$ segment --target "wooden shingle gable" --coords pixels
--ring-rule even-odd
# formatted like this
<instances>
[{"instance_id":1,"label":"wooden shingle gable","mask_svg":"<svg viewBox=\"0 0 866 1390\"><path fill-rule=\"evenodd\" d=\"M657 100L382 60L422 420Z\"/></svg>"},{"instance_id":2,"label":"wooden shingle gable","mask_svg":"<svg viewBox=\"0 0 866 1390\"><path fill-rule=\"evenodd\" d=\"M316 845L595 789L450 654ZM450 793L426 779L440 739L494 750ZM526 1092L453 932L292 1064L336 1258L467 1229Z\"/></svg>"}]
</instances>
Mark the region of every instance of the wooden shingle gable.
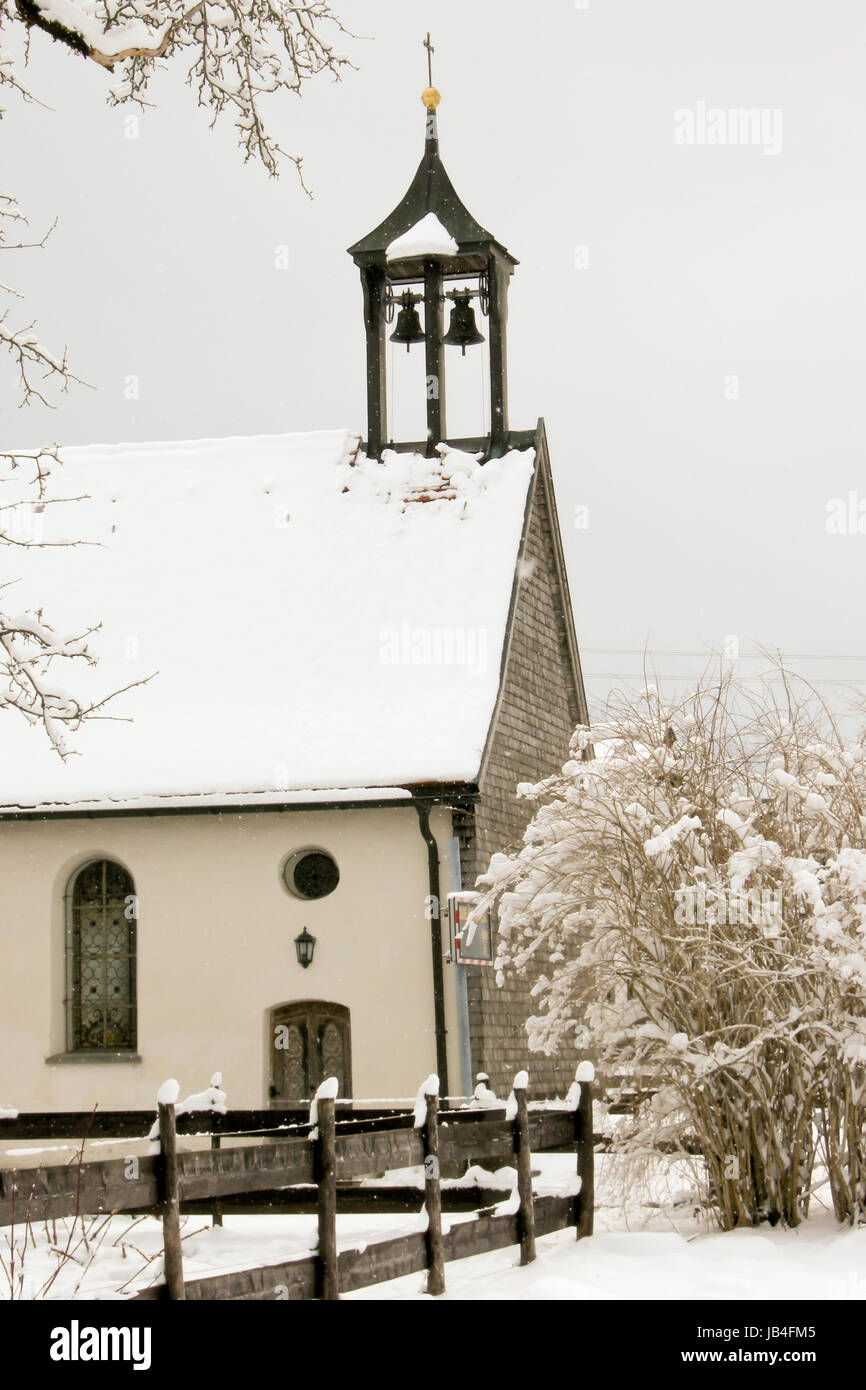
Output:
<instances>
[{"instance_id":1,"label":"wooden shingle gable","mask_svg":"<svg viewBox=\"0 0 866 1390\"><path fill-rule=\"evenodd\" d=\"M482 784L491 758L503 704L508 696L508 679L518 630L516 620L522 592L531 581L536 566L540 565L550 581L556 596L555 609L561 628L559 636L569 677L569 716L572 726L590 723L557 510L544 420L539 418L535 438L536 461L534 475L527 494L519 552L513 578L506 632L501 654L498 695L489 726L477 781ZM539 511L546 520L547 554L540 559L532 554L533 525ZM553 773L560 764L554 763L546 770Z\"/></svg>"},{"instance_id":2,"label":"wooden shingle gable","mask_svg":"<svg viewBox=\"0 0 866 1390\"><path fill-rule=\"evenodd\" d=\"M543 421L539 421L535 444L536 464L528 492L500 669L498 694L478 777L479 797L476 806L454 812L454 831L459 843L462 884L469 889L486 870L493 854L518 849L534 806L516 795L519 782L536 782L557 772L567 757L574 725L589 721L572 614ZM507 1088L526 1048L525 1020L534 1012L532 970L526 978L510 975L499 988L491 970L471 966L467 968L466 999L471 1068L489 1073L494 1090ZM573 1062L566 1057L533 1057L531 1082L540 1090L564 1094L573 1076ZM540 955L534 959L535 972L549 969L550 963Z\"/></svg>"}]
</instances>

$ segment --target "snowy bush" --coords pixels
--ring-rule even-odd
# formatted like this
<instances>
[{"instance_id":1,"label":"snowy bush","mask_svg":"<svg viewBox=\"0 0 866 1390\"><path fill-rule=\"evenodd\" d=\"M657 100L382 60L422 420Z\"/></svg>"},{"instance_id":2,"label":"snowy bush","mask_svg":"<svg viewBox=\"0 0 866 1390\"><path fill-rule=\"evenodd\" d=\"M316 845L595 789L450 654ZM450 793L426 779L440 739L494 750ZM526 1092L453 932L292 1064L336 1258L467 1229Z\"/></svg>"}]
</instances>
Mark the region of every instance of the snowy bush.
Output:
<instances>
[{"instance_id":1,"label":"snowy bush","mask_svg":"<svg viewBox=\"0 0 866 1390\"><path fill-rule=\"evenodd\" d=\"M591 1046L603 1069L653 1093L639 1103L624 1143L640 1150L697 1146L705 1156L709 1198L723 1226L781 1220L794 1226L806 1213L814 1166L826 1166L837 1217L853 1221L865 1210L863 1130L866 1100L866 744L846 744L825 707L782 669L755 694L729 677L707 680L676 706L667 706L653 689L615 699L602 726L577 729L563 772L521 792L539 803L519 853L495 856L480 883L485 892L479 910L496 905L500 923L498 977L538 972L538 961L551 961L533 986L538 1012L527 1024L531 1047L548 1053Z\"/></svg>"}]
</instances>

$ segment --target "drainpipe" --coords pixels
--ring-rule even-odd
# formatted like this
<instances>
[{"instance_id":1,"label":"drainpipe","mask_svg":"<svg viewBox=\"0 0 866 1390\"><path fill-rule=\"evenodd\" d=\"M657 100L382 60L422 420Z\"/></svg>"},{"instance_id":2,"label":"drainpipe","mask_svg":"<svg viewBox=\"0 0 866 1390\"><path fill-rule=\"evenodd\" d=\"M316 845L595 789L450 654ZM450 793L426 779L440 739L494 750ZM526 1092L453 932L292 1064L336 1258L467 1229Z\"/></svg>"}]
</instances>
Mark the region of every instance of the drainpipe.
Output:
<instances>
[{"instance_id":1,"label":"drainpipe","mask_svg":"<svg viewBox=\"0 0 866 1390\"><path fill-rule=\"evenodd\" d=\"M440 906L440 866L438 846L430 827L430 811L435 803L412 796L418 814L420 831L426 845L428 858L429 896L432 908L431 927L431 942L433 977L434 1018L437 1067L440 1084L440 1096L447 1097L449 1093L448 1078L444 995L444 979Z\"/></svg>"}]
</instances>

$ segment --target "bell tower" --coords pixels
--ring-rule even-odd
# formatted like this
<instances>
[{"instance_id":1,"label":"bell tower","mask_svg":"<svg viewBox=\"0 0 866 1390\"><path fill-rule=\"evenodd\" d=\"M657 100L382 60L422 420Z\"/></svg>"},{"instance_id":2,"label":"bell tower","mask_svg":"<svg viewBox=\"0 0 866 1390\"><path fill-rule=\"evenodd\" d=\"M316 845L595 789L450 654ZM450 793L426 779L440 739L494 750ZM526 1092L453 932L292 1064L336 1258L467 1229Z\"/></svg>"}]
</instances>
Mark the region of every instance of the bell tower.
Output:
<instances>
[{"instance_id":1,"label":"bell tower","mask_svg":"<svg viewBox=\"0 0 866 1390\"><path fill-rule=\"evenodd\" d=\"M472 217L456 193L440 158L437 111L441 95L432 85L430 34L426 39L429 84L421 96L426 112L423 158L404 197L379 226L348 249L361 274L366 335L367 394L367 453L378 458L387 443L386 338L407 347L424 344L425 366L427 453L433 455L436 445L447 438L446 411L446 349L460 347L463 353L485 341L475 318L476 304L487 326L489 342L490 428L485 457L499 457L508 447L506 326L508 284L517 259ZM443 328L446 302L451 306L448 332Z\"/></svg>"}]
</instances>

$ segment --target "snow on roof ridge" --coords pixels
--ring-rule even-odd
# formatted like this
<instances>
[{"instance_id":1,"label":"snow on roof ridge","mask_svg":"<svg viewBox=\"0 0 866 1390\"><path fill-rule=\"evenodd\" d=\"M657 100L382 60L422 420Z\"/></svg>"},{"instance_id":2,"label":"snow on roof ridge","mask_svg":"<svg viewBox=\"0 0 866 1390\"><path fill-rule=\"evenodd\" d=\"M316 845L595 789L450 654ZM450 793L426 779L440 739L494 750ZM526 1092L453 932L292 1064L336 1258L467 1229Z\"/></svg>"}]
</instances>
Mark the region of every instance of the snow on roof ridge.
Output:
<instances>
[{"instance_id":1,"label":"snow on roof ridge","mask_svg":"<svg viewBox=\"0 0 866 1390\"><path fill-rule=\"evenodd\" d=\"M212 450L218 448L256 445L265 446L289 442L337 440L342 435L348 447L350 441L360 443L361 435L357 432L343 427L334 429L204 437L166 440L122 441L68 445L59 445L61 459L83 457L92 458L122 454L133 457L155 453L196 452ZM32 447L27 450L9 450L8 452L33 452Z\"/></svg>"}]
</instances>

